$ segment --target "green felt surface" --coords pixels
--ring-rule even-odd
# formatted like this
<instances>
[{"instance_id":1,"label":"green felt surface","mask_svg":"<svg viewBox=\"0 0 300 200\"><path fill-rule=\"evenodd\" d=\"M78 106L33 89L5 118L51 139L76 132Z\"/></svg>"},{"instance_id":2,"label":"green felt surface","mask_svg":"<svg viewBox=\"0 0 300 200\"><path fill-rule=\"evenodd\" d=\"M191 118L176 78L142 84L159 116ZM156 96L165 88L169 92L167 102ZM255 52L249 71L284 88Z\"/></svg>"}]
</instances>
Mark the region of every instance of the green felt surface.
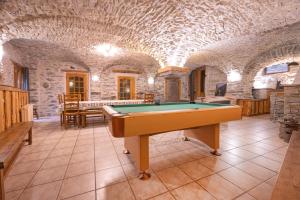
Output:
<instances>
[{"instance_id":1,"label":"green felt surface","mask_svg":"<svg viewBox=\"0 0 300 200\"><path fill-rule=\"evenodd\" d=\"M119 113L124 113L122 114L131 113L144 112L163 111L179 110L188 109L194 109L211 108L223 106L227 106L226 105L220 104L197 103L193 104L187 103L169 103L165 104L157 105L150 104L146 104L128 105L122 105L112 106L114 110L118 112Z\"/></svg>"}]
</instances>

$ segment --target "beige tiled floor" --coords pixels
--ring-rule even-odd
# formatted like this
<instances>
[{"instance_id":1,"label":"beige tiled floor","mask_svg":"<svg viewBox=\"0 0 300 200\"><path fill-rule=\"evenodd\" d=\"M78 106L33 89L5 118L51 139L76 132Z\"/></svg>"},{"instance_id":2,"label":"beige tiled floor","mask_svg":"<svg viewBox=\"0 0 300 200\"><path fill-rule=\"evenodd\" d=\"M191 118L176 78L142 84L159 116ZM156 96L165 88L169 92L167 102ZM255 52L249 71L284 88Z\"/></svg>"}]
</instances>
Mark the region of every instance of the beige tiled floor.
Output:
<instances>
[{"instance_id":1,"label":"beige tiled floor","mask_svg":"<svg viewBox=\"0 0 300 200\"><path fill-rule=\"evenodd\" d=\"M6 196L8 200L28 200L32 199L41 200L85 200L106 199L110 200L143 199L168 200L181 199L252 199L265 200L269 199L288 145L278 138L278 126L268 120L268 115L259 117L245 118L240 121L225 123L221 125L221 148L222 156L217 157L210 154L208 148L204 145L195 141L182 141L182 132L180 131L156 135L150 138L150 172L153 176L148 180L144 181L137 179L137 173L130 156L123 154L123 139L111 137L105 125L98 121L94 121L85 129L72 128L65 130L61 128L57 119L48 119L35 122L33 144L29 146L24 146L11 169L5 181Z\"/></svg>"}]
</instances>

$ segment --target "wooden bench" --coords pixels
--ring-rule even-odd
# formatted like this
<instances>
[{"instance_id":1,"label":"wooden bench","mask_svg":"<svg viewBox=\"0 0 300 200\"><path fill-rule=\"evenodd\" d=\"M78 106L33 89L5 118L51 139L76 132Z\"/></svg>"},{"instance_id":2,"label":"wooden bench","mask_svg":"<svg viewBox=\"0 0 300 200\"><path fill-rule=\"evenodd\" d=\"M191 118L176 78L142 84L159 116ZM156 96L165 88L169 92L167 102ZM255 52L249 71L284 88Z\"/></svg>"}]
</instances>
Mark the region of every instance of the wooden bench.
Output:
<instances>
[{"instance_id":1,"label":"wooden bench","mask_svg":"<svg viewBox=\"0 0 300 200\"><path fill-rule=\"evenodd\" d=\"M29 145L33 144L32 143L32 127L33 123L31 122L20 122L22 123L18 123L7 129L5 131L1 133L0 142L0 181L1 187L0 200L5 200L4 179L10 167L17 155L17 154L25 142L28 142ZM28 138L24 140L24 139L27 134Z\"/></svg>"}]
</instances>

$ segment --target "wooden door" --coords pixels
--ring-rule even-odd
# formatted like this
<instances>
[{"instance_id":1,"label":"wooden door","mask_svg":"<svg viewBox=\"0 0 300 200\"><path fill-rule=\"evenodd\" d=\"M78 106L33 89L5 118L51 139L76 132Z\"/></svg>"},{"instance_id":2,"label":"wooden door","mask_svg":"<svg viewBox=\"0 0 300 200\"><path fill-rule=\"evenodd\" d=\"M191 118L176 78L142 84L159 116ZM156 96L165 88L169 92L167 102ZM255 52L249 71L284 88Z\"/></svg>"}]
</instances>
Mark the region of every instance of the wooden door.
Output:
<instances>
[{"instance_id":1,"label":"wooden door","mask_svg":"<svg viewBox=\"0 0 300 200\"><path fill-rule=\"evenodd\" d=\"M166 78L165 81L165 100L168 102L178 102L180 100L181 86L181 80L178 78Z\"/></svg>"},{"instance_id":2,"label":"wooden door","mask_svg":"<svg viewBox=\"0 0 300 200\"><path fill-rule=\"evenodd\" d=\"M89 77L88 73L84 72L67 72L66 75L66 93L67 95L76 94L80 94L81 96L81 100L84 101L88 100L88 77Z\"/></svg>"},{"instance_id":3,"label":"wooden door","mask_svg":"<svg viewBox=\"0 0 300 200\"><path fill-rule=\"evenodd\" d=\"M118 99L120 100L124 100L135 99L135 79L132 77L120 76L122 77L118 77Z\"/></svg>"},{"instance_id":4,"label":"wooden door","mask_svg":"<svg viewBox=\"0 0 300 200\"><path fill-rule=\"evenodd\" d=\"M190 76L190 92L191 102L199 97L205 97L205 78L206 76L205 71L205 67L200 67L202 68L198 68L194 70L193 70Z\"/></svg>"}]
</instances>

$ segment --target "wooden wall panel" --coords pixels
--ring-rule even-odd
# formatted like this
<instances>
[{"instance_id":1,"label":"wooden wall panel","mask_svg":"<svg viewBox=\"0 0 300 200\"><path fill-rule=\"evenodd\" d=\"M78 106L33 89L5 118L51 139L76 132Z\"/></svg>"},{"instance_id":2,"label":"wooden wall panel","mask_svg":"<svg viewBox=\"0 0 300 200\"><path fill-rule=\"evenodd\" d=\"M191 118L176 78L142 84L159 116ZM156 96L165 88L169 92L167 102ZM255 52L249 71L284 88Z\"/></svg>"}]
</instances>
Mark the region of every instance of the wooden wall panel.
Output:
<instances>
[{"instance_id":1,"label":"wooden wall panel","mask_svg":"<svg viewBox=\"0 0 300 200\"><path fill-rule=\"evenodd\" d=\"M17 88L10 87L6 86L1 86L0 84L0 134L14 124L21 122L21 118L20 113L22 107L28 104L28 100L29 100L28 96L28 92L23 91Z\"/></svg>"},{"instance_id":2,"label":"wooden wall panel","mask_svg":"<svg viewBox=\"0 0 300 200\"><path fill-rule=\"evenodd\" d=\"M5 120L4 105L4 91L0 91L0 133L5 130Z\"/></svg>"},{"instance_id":3,"label":"wooden wall panel","mask_svg":"<svg viewBox=\"0 0 300 200\"><path fill-rule=\"evenodd\" d=\"M4 92L5 106L5 113L6 117L5 124L6 129L10 127L11 127L12 121L12 114L11 101L12 103L11 98L11 91L6 91Z\"/></svg>"},{"instance_id":4,"label":"wooden wall panel","mask_svg":"<svg viewBox=\"0 0 300 200\"><path fill-rule=\"evenodd\" d=\"M242 115L245 116L249 116L262 114L266 114L270 112L270 104L269 99L237 99L237 105L241 106L242 108Z\"/></svg>"},{"instance_id":5,"label":"wooden wall panel","mask_svg":"<svg viewBox=\"0 0 300 200\"><path fill-rule=\"evenodd\" d=\"M12 120L12 124L18 123L17 122L17 113L19 112L18 109L17 104L18 92L13 91L12 93L11 91L11 108L12 114L11 118Z\"/></svg>"}]
</instances>

